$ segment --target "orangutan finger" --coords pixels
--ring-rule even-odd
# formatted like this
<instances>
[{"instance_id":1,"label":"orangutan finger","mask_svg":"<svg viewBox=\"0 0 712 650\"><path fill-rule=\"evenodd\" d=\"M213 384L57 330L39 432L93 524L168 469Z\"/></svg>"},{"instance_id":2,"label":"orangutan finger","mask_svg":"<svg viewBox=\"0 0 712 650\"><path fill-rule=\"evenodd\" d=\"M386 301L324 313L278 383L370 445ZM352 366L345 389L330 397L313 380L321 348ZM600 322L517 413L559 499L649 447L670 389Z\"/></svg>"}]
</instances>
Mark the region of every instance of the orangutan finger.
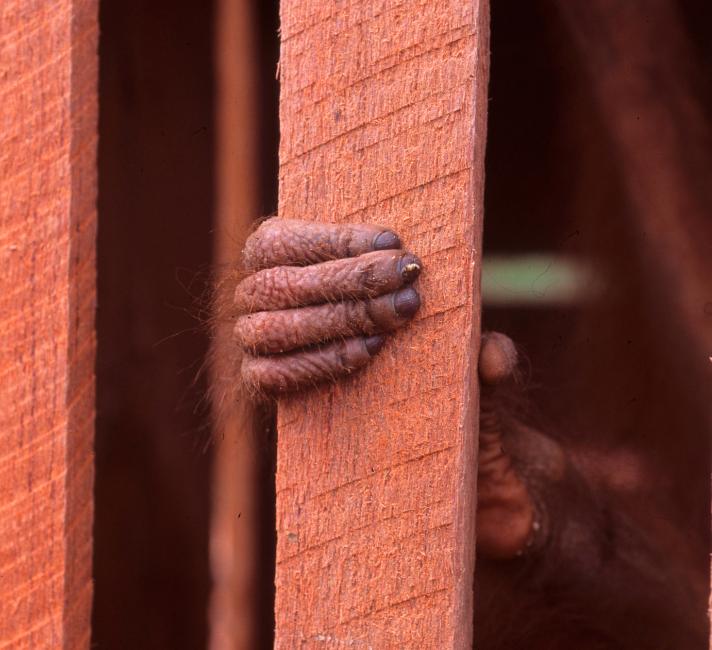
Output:
<instances>
[{"instance_id":1,"label":"orangutan finger","mask_svg":"<svg viewBox=\"0 0 712 650\"><path fill-rule=\"evenodd\" d=\"M369 298L392 292L416 279L421 270L422 264L416 256L399 250L371 252L354 258L336 260L304 267L282 266L262 270L246 278L235 289L234 305L238 313L246 313L284 309L349 299Z\"/></svg>"},{"instance_id":2,"label":"orangutan finger","mask_svg":"<svg viewBox=\"0 0 712 650\"><path fill-rule=\"evenodd\" d=\"M349 301L302 308L255 313L239 317L235 326L235 334L240 345L251 354L275 354L335 339L375 334L394 330L404 325L414 316L420 305L419 295L411 286L396 292L365 301Z\"/></svg>"},{"instance_id":3,"label":"orangutan finger","mask_svg":"<svg viewBox=\"0 0 712 650\"><path fill-rule=\"evenodd\" d=\"M401 248L401 241L395 233L383 227L369 224L355 224L343 225L312 222L274 217L263 222L247 240L243 253L243 264L246 271L254 271L275 266L302 266L330 260L357 256L371 251Z\"/></svg>"},{"instance_id":4,"label":"orangutan finger","mask_svg":"<svg viewBox=\"0 0 712 650\"><path fill-rule=\"evenodd\" d=\"M366 365L370 360L382 347L385 340L383 336L378 335L370 337L359 337L331 343L315 349L270 356L253 356L247 353L243 358L241 370L244 386L254 394L276 395L296 390L349 374Z\"/></svg>"},{"instance_id":5,"label":"orangutan finger","mask_svg":"<svg viewBox=\"0 0 712 650\"><path fill-rule=\"evenodd\" d=\"M504 334L497 332L482 333L480 355L478 364L479 376L484 385L494 386L501 383L513 375L518 362L518 356L516 348L512 340Z\"/></svg>"}]
</instances>

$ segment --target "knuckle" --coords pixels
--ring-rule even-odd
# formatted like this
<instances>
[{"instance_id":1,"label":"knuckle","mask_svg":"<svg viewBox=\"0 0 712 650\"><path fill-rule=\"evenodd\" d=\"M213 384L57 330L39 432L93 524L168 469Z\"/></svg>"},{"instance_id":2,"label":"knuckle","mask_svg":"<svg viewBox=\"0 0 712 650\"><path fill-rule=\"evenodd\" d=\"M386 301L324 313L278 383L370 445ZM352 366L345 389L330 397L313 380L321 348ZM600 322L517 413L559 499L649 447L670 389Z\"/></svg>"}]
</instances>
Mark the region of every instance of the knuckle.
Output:
<instances>
[{"instance_id":1,"label":"knuckle","mask_svg":"<svg viewBox=\"0 0 712 650\"><path fill-rule=\"evenodd\" d=\"M340 258L353 256L352 249L353 233L350 227L346 226L343 227L339 227L332 230L329 237L330 241L330 245L335 257Z\"/></svg>"},{"instance_id":2,"label":"knuckle","mask_svg":"<svg viewBox=\"0 0 712 650\"><path fill-rule=\"evenodd\" d=\"M260 375L258 368L253 358L248 355L245 355L242 362L240 372L242 383L249 387L257 387L261 386Z\"/></svg>"},{"instance_id":3,"label":"knuckle","mask_svg":"<svg viewBox=\"0 0 712 650\"><path fill-rule=\"evenodd\" d=\"M355 274L357 278L357 283L364 291L371 292L377 290L379 284L378 275L375 269L376 265L373 260L368 260L370 261L361 263L355 270Z\"/></svg>"},{"instance_id":4,"label":"knuckle","mask_svg":"<svg viewBox=\"0 0 712 650\"><path fill-rule=\"evenodd\" d=\"M274 250L279 244L279 234L282 228L278 217L271 217L261 222L248 237L243 248L241 257L243 267L248 270L256 270L271 266L270 260L274 252Z\"/></svg>"},{"instance_id":5,"label":"knuckle","mask_svg":"<svg viewBox=\"0 0 712 650\"><path fill-rule=\"evenodd\" d=\"M367 302L363 301L346 303L344 319L350 327L352 333L357 334L361 333L366 334L371 334L380 329L376 322L369 311Z\"/></svg>"},{"instance_id":6,"label":"knuckle","mask_svg":"<svg viewBox=\"0 0 712 650\"><path fill-rule=\"evenodd\" d=\"M276 365L262 358L245 355L241 368L241 378L243 383L248 389L254 393L273 393L285 384L284 378Z\"/></svg>"},{"instance_id":7,"label":"knuckle","mask_svg":"<svg viewBox=\"0 0 712 650\"><path fill-rule=\"evenodd\" d=\"M243 257L244 257L250 254L259 247L262 241L267 227L266 222L264 222L254 229L252 233L246 239L243 250Z\"/></svg>"},{"instance_id":8,"label":"knuckle","mask_svg":"<svg viewBox=\"0 0 712 650\"><path fill-rule=\"evenodd\" d=\"M263 315L258 313L239 317L236 322L234 329L234 335L240 347L247 351L253 351L258 348L265 334L270 328L268 318Z\"/></svg>"},{"instance_id":9,"label":"knuckle","mask_svg":"<svg viewBox=\"0 0 712 650\"><path fill-rule=\"evenodd\" d=\"M346 269L346 277L351 285L357 290L369 296L374 296L388 291L399 284L396 268L398 263L399 256L390 251L375 251L360 256L354 259Z\"/></svg>"},{"instance_id":10,"label":"knuckle","mask_svg":"<svg viewBox=\"0 0 712 650\"><path fill-rule=\"evenodd\" d=\"M233 334L236 341L239 346L244 349L248 348L246 341L249 339L249 335L248 328L246 324L241 317L236 322L233 330Z\"/></svg>"}]
</instances>

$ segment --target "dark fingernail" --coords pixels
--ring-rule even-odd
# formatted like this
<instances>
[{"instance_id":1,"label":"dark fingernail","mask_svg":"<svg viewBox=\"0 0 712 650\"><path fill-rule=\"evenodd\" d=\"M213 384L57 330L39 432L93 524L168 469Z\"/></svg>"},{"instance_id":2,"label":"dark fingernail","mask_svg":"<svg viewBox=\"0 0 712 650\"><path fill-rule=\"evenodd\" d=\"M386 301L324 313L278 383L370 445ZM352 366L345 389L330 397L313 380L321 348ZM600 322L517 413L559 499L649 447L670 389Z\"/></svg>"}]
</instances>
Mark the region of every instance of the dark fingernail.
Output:
<instances>
[{"instance_id":1,"label":"dark fingernail","mask_svg":"<svg viewBox=\"0 0 712 650\"><path fill-rule=\"evenodd\" d=\"M387 230L376 236L373 242L373 250L401 249L401 242L398 236L394 232Z\"/></svg>"},{"instance_id":2,"label":"dark fingernail","mask_svg":"<svg viewBox=\"0 0 712 650\"><path fill-rule=\"evenodd\" d=\"M385 337L381 335L376 335L366 338L364 342L366 349L370 356L375 356L382 348L385 342Z\"/></svg>"},{"instance_id":3,"label":"dark fingernail","mask_svg":"<svg viewBox=\"0 0 712 650\"><path fill-rule=\"evenodd\" d=\"M413 282L420 274L422 267L421 261L414 255L410 253L403 255L399 263L399 272L404 282L409 283Z\"/></svg>"},{"instance_id":4,"label":"dark fingernail","mask_svg":"<svg viewBox=\"0 0 712 650\"><path fill-rule=\"evenodd\" d=\"M409 287L398 291L394 297L394 307L396 314L407 319L413 317L419 308L421 303L419 295L413 288Z\"/></svg>"}]
</instances>

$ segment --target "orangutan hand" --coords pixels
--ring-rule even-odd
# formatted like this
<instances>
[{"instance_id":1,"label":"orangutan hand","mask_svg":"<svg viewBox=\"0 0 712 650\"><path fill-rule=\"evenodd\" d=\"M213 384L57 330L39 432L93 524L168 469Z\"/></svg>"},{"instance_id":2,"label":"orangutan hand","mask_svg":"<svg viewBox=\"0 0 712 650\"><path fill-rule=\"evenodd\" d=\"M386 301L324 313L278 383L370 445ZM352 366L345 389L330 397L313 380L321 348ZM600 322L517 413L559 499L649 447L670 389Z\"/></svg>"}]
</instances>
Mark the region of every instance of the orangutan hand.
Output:
<instances>
[{"instance_id":1,"label":"orangutan hand","mask_svg":"<svg viewBox=\"0 0 712 650\"><path fill-rule=\"evenodd\" d=\"M383 227L361 224L337 225L300 221L273 217L262 223L247 241L243 254L244 269L252 274L237 285L234 300L239 315L235 327L236 338L244 351L241 373L243 382L250 391L258 394L277 395L349 374L366 364L384 346L385 334L408 323L420 307L420 298L412 284L421 272L422 264L417 257L401 249L401 241L395 233Z\"/></svg>"}]
</instances>

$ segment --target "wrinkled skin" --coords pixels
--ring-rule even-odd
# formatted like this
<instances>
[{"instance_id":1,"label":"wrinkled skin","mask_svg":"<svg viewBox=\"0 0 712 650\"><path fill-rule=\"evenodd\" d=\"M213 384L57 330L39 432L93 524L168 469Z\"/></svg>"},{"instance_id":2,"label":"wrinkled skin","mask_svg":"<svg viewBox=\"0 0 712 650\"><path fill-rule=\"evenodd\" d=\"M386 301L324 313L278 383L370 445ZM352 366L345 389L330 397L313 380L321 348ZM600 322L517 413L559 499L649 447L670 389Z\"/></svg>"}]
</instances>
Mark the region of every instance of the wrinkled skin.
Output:
<instances>
[{"instance_id":1,"label":"wrinkled skin","mask_svg":"<svg viewBox=\"0 0 712 650\"><path fill-rule=\"evenodd\" d=\"M684 535L651 509L644 496L645 469L634 456L567 448L553 438L518 421L507 410L505 397L516 387L517 352L511 340L501 333L483 333L479 365L481 400L478 482L477 542L478 551L476 645L480 650L536 648L696 650L706 648L705 581L688 570L680 551L686 547ZM323 381L334 381L365 366L382 349L387 333L407 325L421 305L416 283L423 266L418 257L404 250L397 234L378 226L317 224L276 218L265 221L250 237L244 251L244 266L250 275L237 285L233 301L238 312L234 333L243 350L242 381L253 394L273 396L304 389Z\"/></svg>"}]
</instances>

